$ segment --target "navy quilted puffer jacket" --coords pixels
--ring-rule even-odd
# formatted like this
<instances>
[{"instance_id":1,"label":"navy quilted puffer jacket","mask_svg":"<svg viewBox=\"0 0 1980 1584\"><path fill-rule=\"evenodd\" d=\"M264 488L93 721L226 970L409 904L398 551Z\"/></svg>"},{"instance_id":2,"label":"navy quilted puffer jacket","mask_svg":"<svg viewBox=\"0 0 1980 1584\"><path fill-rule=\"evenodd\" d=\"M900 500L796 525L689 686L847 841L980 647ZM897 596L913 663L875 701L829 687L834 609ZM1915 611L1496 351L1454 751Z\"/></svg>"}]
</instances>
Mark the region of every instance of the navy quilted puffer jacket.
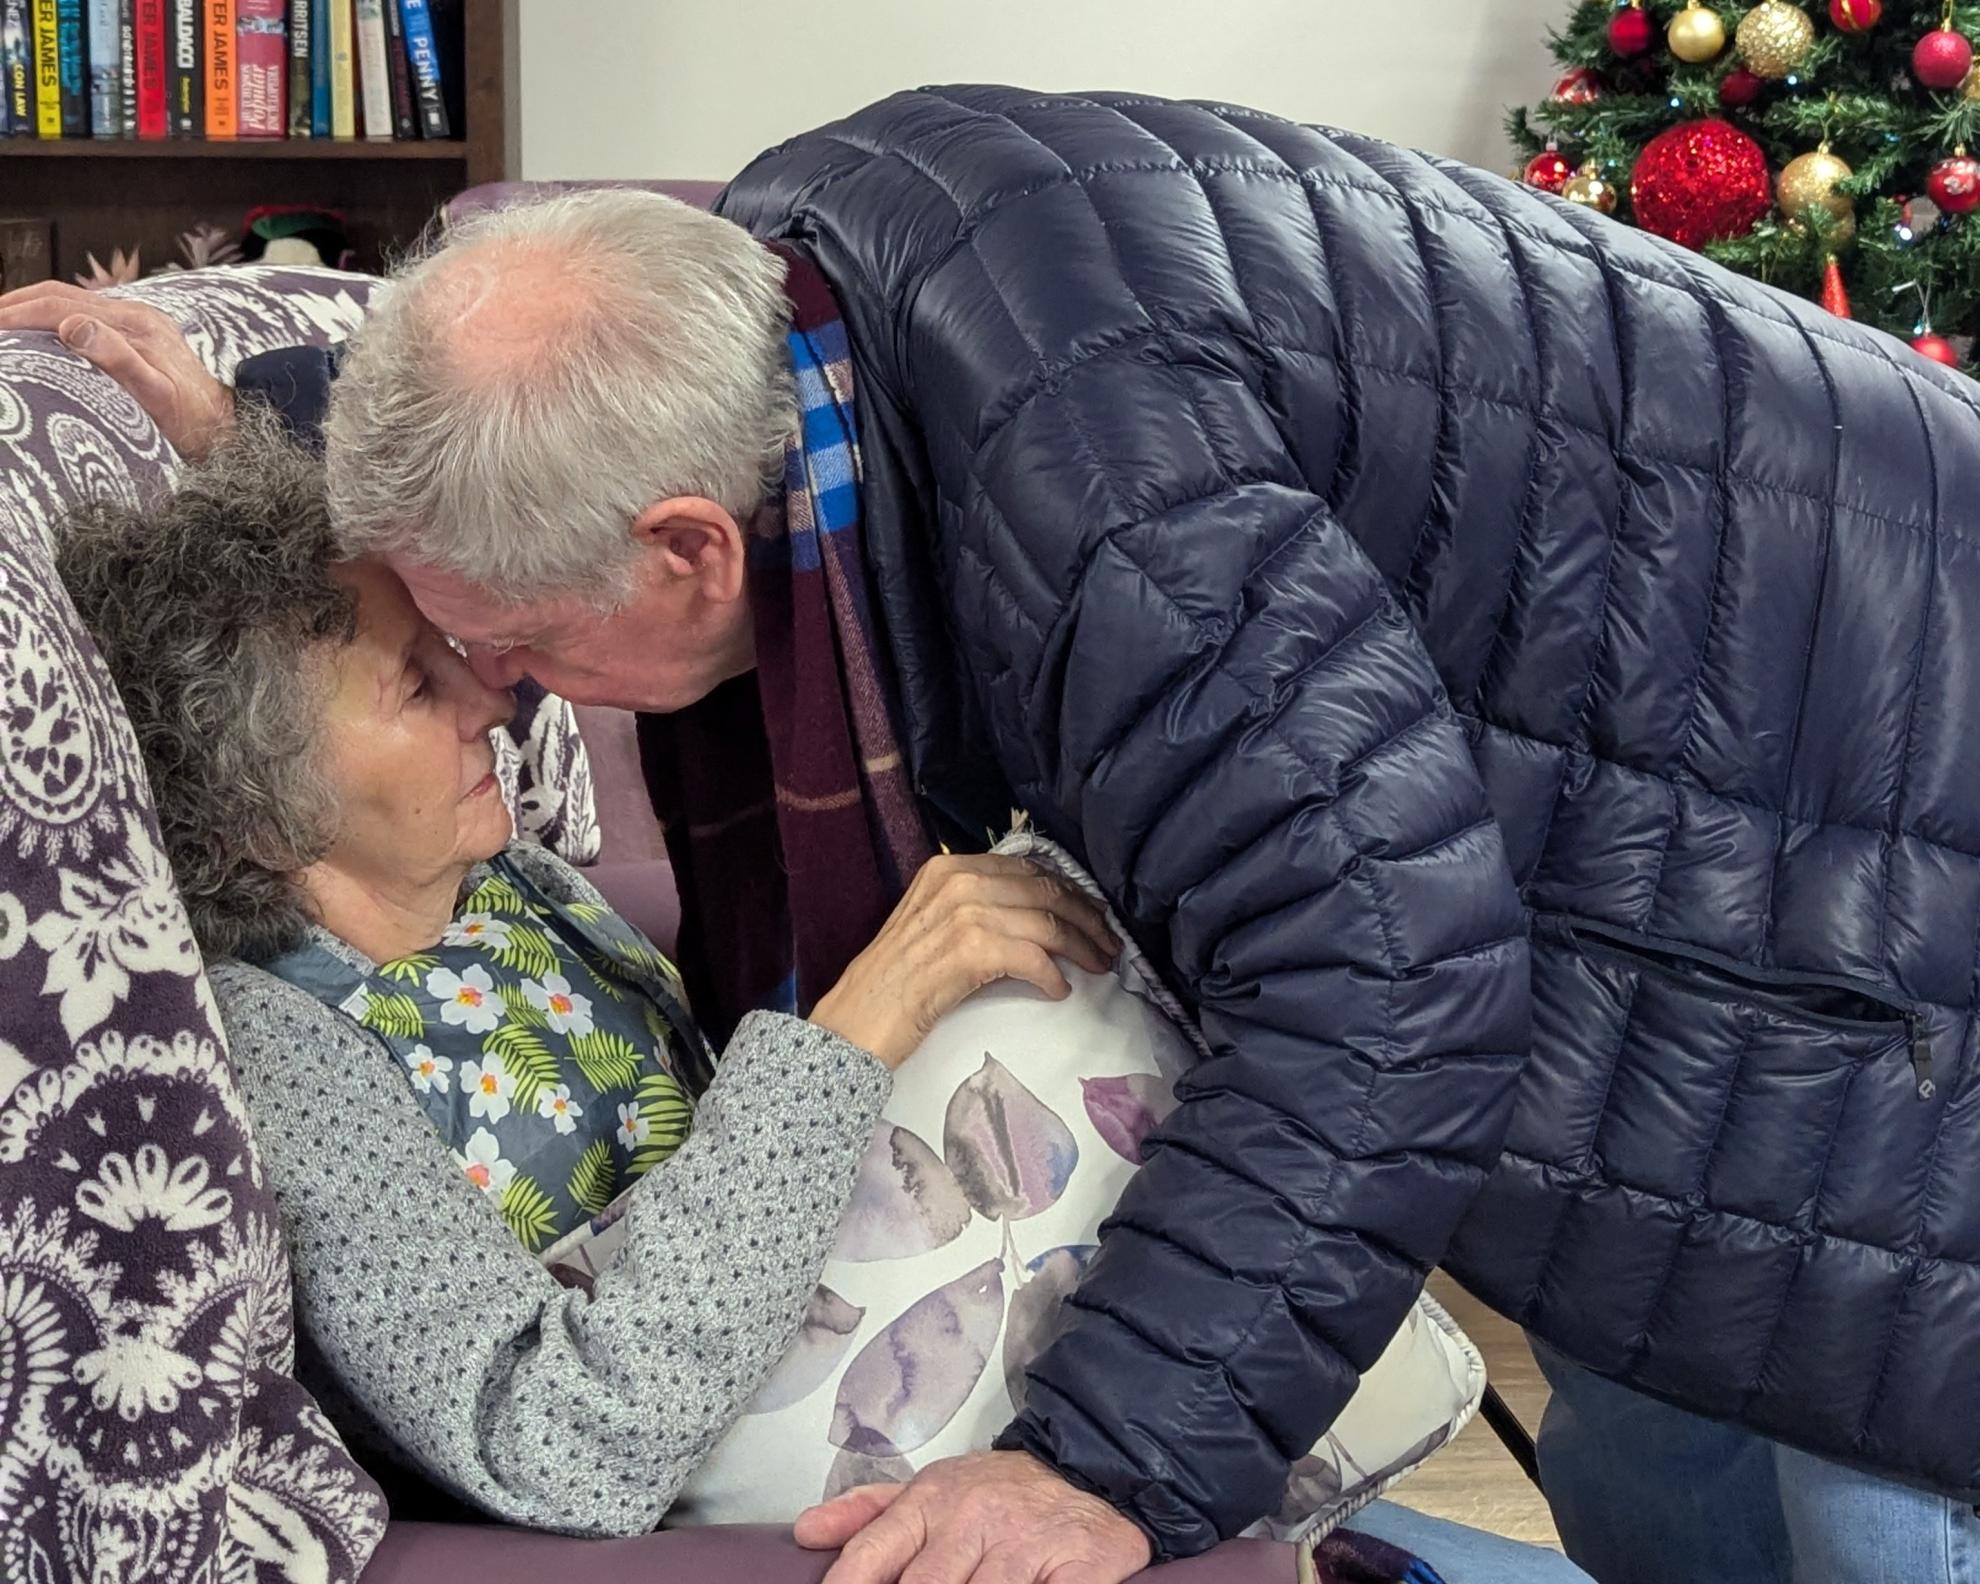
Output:
<instances>
[{"instance_id":1,"label":"navy quilted puffer jacket","mask_svg":"<svg viewBox=\"0 0 1980 1584\"><path fill-rule=\"evenodd\" d=\"M1033 1449L1140 1520L1170 1554L1198 1550L1270 1507L1292 1456L1328 1424L1464 1218L1448 1261L1483 1296L1589 1366L1648 1391L1822 1452L1968 1494L1980 1480L1980 1104L1971 1016L1980 930L1980 422L1971 387L1886 341L1646 237L1474 170L1237 109L977 87L903 94L762 156L726 193L728 216L811 249L847 310L866 428L868 530L918 784L960 831L995 828L1013 796L1086 861L1201 1014L1215 1049L1125 1200L1006 1443Z\"/></svg>"}]
</instances>

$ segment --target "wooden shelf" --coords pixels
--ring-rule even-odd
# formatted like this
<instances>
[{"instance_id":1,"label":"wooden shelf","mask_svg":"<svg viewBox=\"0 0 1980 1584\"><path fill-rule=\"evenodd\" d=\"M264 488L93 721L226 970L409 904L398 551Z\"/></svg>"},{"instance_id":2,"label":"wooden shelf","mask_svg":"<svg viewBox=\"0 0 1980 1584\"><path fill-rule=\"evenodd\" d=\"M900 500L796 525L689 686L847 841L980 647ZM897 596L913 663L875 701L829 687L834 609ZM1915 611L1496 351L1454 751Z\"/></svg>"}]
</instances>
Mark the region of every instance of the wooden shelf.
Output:
<instances>
[{"instance_id":1,"label":"wooden shelf","mask_svg":"<svg viewBox=\"0 0 1980 1584\"><path fill-rule=\"evenodd\" d=\"M147 271L176 258L182 234L199 222L236 235L250 210L270 205L329 210L342 216L355 267L374 271L404 254L448 201L466 188L515 175L519 153L516 0L450 0L458 15L443 41L443 69L459 87L449 105L455 137L447 140L283 139L0 139L0 218L46 224L49 241L44 267L53 278L66 281L119 251L138 250Z\"/></svg>"},{"instance_id":2,"label":"wooden shelf","mask_svg":"<svg viewBox=\"0 0 1980 1584\"><path fill-rule=\"evenodd\" d=\"M13 138L0 140L0 157L108 159L395 160L466 161L469 147L464 140L393 141L289 139L207 140L41 139Z\"/></svg>"}]
</instances>

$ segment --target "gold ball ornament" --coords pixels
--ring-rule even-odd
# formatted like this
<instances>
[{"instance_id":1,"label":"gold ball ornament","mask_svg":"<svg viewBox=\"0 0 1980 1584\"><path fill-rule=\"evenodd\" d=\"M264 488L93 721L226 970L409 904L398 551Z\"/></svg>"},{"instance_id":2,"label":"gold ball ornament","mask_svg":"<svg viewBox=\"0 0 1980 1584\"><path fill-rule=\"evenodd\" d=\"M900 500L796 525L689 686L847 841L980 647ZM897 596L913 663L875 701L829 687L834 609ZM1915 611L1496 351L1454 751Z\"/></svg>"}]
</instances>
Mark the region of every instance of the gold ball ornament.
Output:
<instances>
[{"instance_id":1,"label":"gold ball ornament","mask_svg":"<svg viewBox=\"0 0 1980 1584\"><path fill-rule=\"evenodd\" d=\"M1815 25L1805 11L1783 0L1765 0L1748 12L1739 25L1736 36L1738 52L1747 69L1763 79L1778 80L1795 71L1806 60L1815 40Z\"/></svg>"},{"instance_id":2,"label":"gold ball ornament","mask_svg":"<svg viewBox=\"0 0 1980 1584\"><path fill-rule=\"evenodd\" d=\"M1980 101L1980 66L1976 66L1968 75L1962 87L1962 96L1969 101Z\"/></svg>"},{"instance_id":3,"label":"gold ball ornament","mask_svg":"<svg viewBox=\"0 0 1980 1584\"><path fill-rule=\"evenodd\" d=\"M1830 152L1826 143L1817 150L1797 157L1784 166L1776 180L1776 199L1781 212L1792 221L1806 222L1818 211L1829 218L1828 238L1839 246L1853 238L1855 226L1854 199L1837 190L1837 184L1852 175L1851 166Z\"/></svg>"},{"instance_id":4,"label":"gold ball ornament","mask_svg":"<svg viewBox=\"0 0 1980 1584\"><path fill-rule=\"evenodd\" d=\"M1596 162L1588 161L1561 188L1561 196L1567 200L1596 210L1604 215L1611 214L1617 206L1618 198L1616 187L1604 176Z\"/></svg>"},{"instance_id":5,"label":"gold ball ornament","mask_svg":"<svg viewBox=\"0 0 1980 1584\"><path fill-rule=\"evenodd\" d=\"M1727 36L1724 23L1716 12L1693 0L1674 17L1667 30L1667 41L1673 54L1686 63L1698 64L1713 60L1724 50Z\"/></svg>"}]
</instances>

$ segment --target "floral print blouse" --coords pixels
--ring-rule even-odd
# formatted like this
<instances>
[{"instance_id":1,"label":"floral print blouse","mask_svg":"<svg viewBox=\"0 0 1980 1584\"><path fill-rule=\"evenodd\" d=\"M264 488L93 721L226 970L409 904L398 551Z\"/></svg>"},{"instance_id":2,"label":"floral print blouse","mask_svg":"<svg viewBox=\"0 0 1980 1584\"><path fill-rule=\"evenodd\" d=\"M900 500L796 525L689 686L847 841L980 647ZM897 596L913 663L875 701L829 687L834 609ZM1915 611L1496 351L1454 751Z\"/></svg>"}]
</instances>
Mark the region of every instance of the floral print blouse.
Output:
<instances>
[{"instance_id":1,"label":"floral print blouse","mask_svg":"<svg viewBox=\"0 0 1980 1584\"><path fill-rule=\"evenodd\" d=\"M469 1179L490 1197L522 1244L541 1257L592 1225L635 1180L677 1150L691 1128L695 1100L712 1075L709 1053L686 1013L674 967L644 936L602 904L554 900L504 855L474 871L452 924L434 947L365 970L315 937L263 966L363 1024L391 1050L423 1109Z\"/></svg>"}]
</instances>

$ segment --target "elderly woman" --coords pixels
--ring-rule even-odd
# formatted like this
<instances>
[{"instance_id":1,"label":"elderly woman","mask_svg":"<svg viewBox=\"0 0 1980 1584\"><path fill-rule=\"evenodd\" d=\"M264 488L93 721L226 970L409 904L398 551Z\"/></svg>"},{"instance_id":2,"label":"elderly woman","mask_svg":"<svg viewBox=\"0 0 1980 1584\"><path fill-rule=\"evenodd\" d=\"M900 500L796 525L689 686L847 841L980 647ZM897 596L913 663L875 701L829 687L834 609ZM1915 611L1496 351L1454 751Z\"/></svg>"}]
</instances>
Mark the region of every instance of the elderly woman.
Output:
<instances>
[{"instance_id":1,"label":"elderly woman","mask_svg":"<svg viewBox=\"0 0 1980 1584\"><path fill-rule=\"evenodd\" d=\"M99 505L71 524L59 568L119 687L144 753L167 846L214 981L234 1061L291 1240L305 1376L345 1430L492 1515L536 1527L598 1535L650 1530L791 1340L835 1233L891 1075L943 1012L984 983L1009 976L1064 995L1053 953L1101 970L1117 948L1100 912L1073 889L1014 859L937 860L809 1019L755 1013L715 1061L686 1013L672 967L574 871L542 850L514 843L487 735L512 709L509 697L484 687L384 568L335 562L316 461L252 421L154 510Z\"/></svg>"}]
</instances>

